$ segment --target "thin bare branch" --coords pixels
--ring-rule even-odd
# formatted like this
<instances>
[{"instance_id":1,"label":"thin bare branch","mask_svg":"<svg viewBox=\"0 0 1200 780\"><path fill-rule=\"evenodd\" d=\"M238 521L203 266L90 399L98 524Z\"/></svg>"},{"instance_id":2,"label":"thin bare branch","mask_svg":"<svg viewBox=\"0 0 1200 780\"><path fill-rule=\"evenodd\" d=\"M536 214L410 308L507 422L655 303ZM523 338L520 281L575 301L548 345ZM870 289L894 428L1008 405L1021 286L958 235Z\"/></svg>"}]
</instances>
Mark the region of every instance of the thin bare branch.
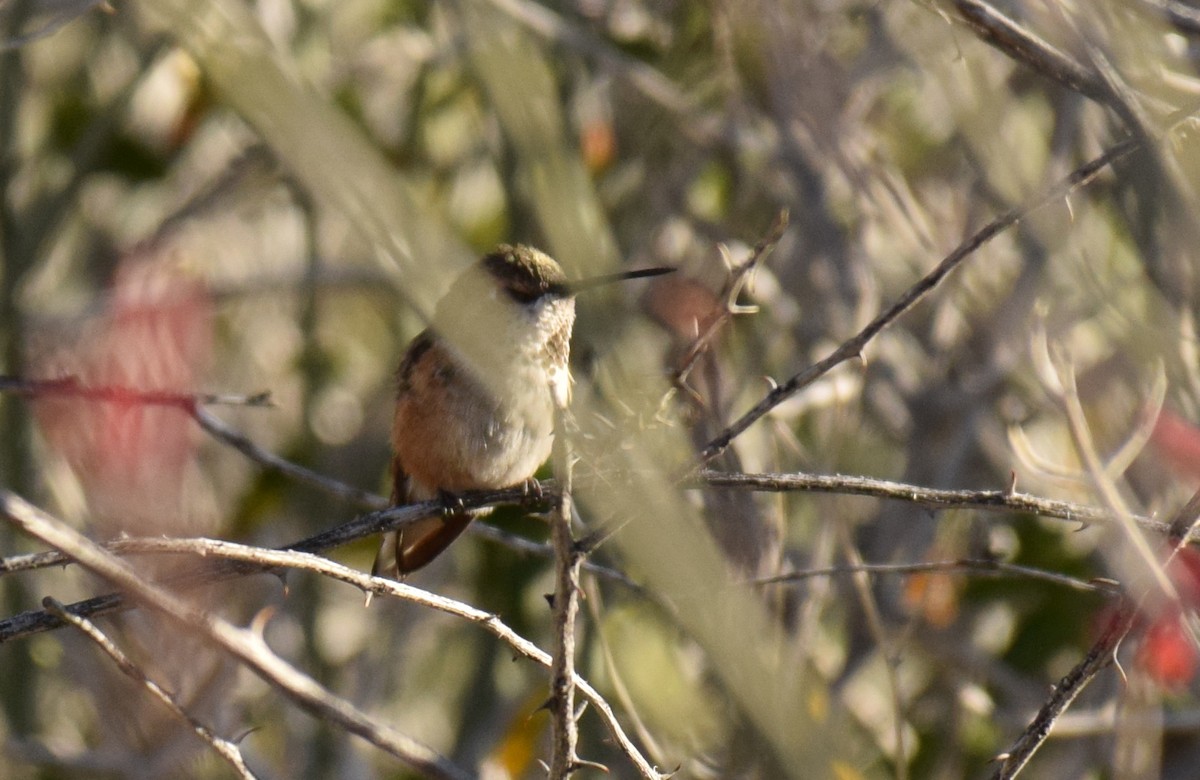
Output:
<instances>
[{"instance_id":1,"label":"thin bare branch","mask_svg":"<svg viewBox=\"0 0 1200 780\"><path fill-rule=\"evenodd\" d=\"M694 339L675 370L672 379L676 385L684 384L700 357L707 349L714 337L738 310L736 302L750 275L766 257L782 238L788 224L788 213L786 209L780 212L766 233L754 247L746 260L732 268L720 296L720 301L708 321L707 328Z\"/></svg>"},{"instance_id":2,"label":"thin bare branch","mask_svg":"<svg viewBox=\"0 0 1200 780\"><path fill-rule=\"evenodd\" d=\"M162 390L146 390L114 385L87 385L74 376L68 376L51 379L37 379L0 375L0 392L30 398L66 397L93 402L116 402L152 406L169 406L189 412L197 406L216 405L258 407L274 407L270 392L262 392L250 395L230 394L187 393Z\"/></svg>"},{"instance_id":3,"label":"thin bare branch","mask_svg":"<svg viewBox=\"0 0 1200 780\"><path fill-rule=\"evenodd\" d=\"M697 485L745 490L773 492L802 491L866 496L915 504L933 509L972 509L990 512L1026 513L1084 524L1098 523L1111 524L1117 520L1109 510L1087 505L1048 499L1022 492L1003 490L952 490L928 488L904 483L858 476L766 473L756 474L703 470L697 476ZM1132 519L1141 528L1159 534L1169 533L1169 523L1150 517L1134 515Z\"/></svg>"},{"instance_id":4,"label":"thin bare branch","mask_svg":"<svg viewBox=\"0 0 1200 780\"><path fill-rule=\"evenodd\" d=\"M728 473L705 469L696 476L695 486L774 492L817 492L863 496L907 502L934 509L972 509L990 512L1026 513L1083 524L1112 523L1115 519L1109 511L1092 506L1048 499L1021 492L993 490L943 490L872 478L836 475ZM367 513L349 522L281 548L312 552L320 552L372 535L396 529L445 510L440 501L429 501ZM536 510L557 493L553 483L542 484L542 500L520 488L463 494L463 505L468 508L512 504ZM61 622L41 609L0 620L0 643L61 627ZM46 552L0 559L0 574L69 563L69 559L60 553ZM94 616L128 608L120 594L107 594L69 605L75 614ZM527 540L520 540L481 525L474 532L524 552L550 557L551 547ZM122 554L140 552L155 553L168 552L169 540L128 539L110 542L109 550ZM1170 523L1148 517L1132 516L1135 524L1149 532L1166 535L1170 530ZM625 575L589 561L582 565L593 573L642 589ZM250 572L228 570L220 572L208 569L202 575L188 575L195 584L242 575ZM385 504L381 497L371 499Z\"/></svg>"},{"instance_id":5,"label":"thin bare branch","mask_svg":"<svg viewBox=\"0 0 1200 780\"><path fill-rule=\"evenodd\" d=\"M550 559L554 556L553 546L505 531L478 519L469 527L467 532L477 537L491 541L521 554ZM103 548L117 555L162 554L182 552L173 545L174 539L159 537L127 537L102 543ZM0 558L0 575L68 565L74 562L58 550L35 553ZM643 595L648 595L641 585L622 572L607 566L585 559L581 565L584 570L602 579L618 583ZM300 549L306 542L300 541L283 549ZM547 482L542 488L553 495L554 487Z\"/></svg>"},{"instance_id":6,"label":"thin bare branch","mask_svg":"<svg viewBox=\"0 0 1200 780\"><path fill-rule=\"evenodd\" d=\"M554 631L549 708L551 713L551 755L549 774L550 780L565 780L580 763L577 753L578 733L575 711L575 635L579 604L579 572L583 557L575 541L571 527L573 509L572 494L573 465L569 431L570 423L568 410L558 407L555 415L554 460L555 470L560 480L560 498L551 518L551 536L554 552L555 588L553 599L553 623Z\"/></svg>"},{"instance_id":7,"label":"thin bare branch","mask_svg":"<svg viewBox=\"0 0 1200 780\"><path fill-rule=\"evenodd\" d=\"M22 532L66 553L85 567L108 580L140 601L218 646L243 663L257 675L314 715L338 725L431 777L453 780L464 780L472 775L425 745L372 718L329 691L272 652L259 635L200 609L164 589L147 582L125 563L55 518L8 491L0 491L0 513Z\"/></svg>"},{"instance_id":8,"label":"thin bare branch","mask_svg":"<svg viewBox=\"0 0 1200 780\"><path fill-rule=\"evenodd\" d=\"M1069 671L1053 689L1051 694L1027 728L1007 752L996 757L999 764L991 780L1010 780L1018 774L1045 740L1058 717L1065 711L1079 694L1096 676L1113 662L1116 649L1133 624L1137 611L1127 602L1110 620L1103 634L1092 646L1082 661Z\"/></svg>"},{"instance_id":9,"label":"thin bare branch","mask_svg":"<svg viewBox=\"0 0 1200 780\"><path fill-rule=\"evenodd\" d=\"M63 604L51 597L43 599L43 606L61 620L75 627L105 653L124 674L147 690L152 696L158 700L177 718L186 724L224 760L232 767L239 777L252 780L256 777L246 765L240 750L236 744L215 734L212 730L193 716L178 702L174 696L152 680L91 621L68 612Z\"/></svg>"},{"instance_id":10,"label":"thin bare branch","mask_svg":"<svg viewBox=\"0 0 1200 780\"><path fill-rule=\"evenodd\" d=\"M1106 580L1084 580L1052 571L985 558L981 559L962 559L908 563L869 563L812 568L769 577L749 580L742 584L757 586L784 584L797 584L814 578L853 575L863 573L873 575L904 575L930 573L956 573L968 576L997 577L1009 577L1039 580L1085 592L1094 592L1112 596L1120 595L1122 590L1119 584Z\"/></svg>"},{"instance_id":11,"label":"thin bare branch","mask_svg":"<svg viewBox=\"0 0 1200 780\"><path fill-rule=\"evenodd\" d=\"M1097 674L1114 661L1116 649L1133 626L1141 603L1127 600L1111 619L1104 633L1081 662L1054 688L1050 697L1008 752L999 757L1001 764L993 776L993 780L1009 780L1017 775L1047 738L1056 721ZM1060 366L1057 371L1058 386L1056 390L1065 407L1072 437L1099 491L1117 516L1128 515L1116 487L1105 473L1093 445L1075 387L1073 374L1069 366ZM1197 492L1167 523L1167 534L1173 545L1171 557L1187 542L1200 518L1200 492ZM1174 585L1166 575L1164 567L1151 557L1149 562L1160 588L1177 601ZM1131 517L1122 526L1135 545L1146 542L1132 525Z\"/></svg>"},{"instance_id":12,"label":"thin bare branch","mask_svg":"<svg viewBox=\"0 0 1200 780\"><path fill-rule=\"evenodd\" d=\"M861 356L864 349L876 336L939 285L948 275L985 244L1008 228L1045 206L1061 199L1093 180L1102 170L1141 147L1137 140L1125 140L1072 172L1025 203L1011 209L993 220L964 241L890 306L879 314L858 333L843 343L828 356L775 387L755 406L708 443L701 455L701 461L708 462L723 452L734 439L771 410L845 361Z\"/></svg>"},{"instance_id":13,"label":"thin bare branch","mask_svg":"<svg viewBox=\"0 0 1200 780\"><path fill-rule=\"evenodd\" d=\"M1112 104L1114 97L1102 78L1071 57L982 0L952 0L953 7L960 17L980 39L1016 61L1093 100L1106 104Z\"/></svg>"},{"instance_id":14,"label":"thin bare branch","mask_svg":"<svg viewBox=\"0 0 1200 780\"><path fill-rule=\"evenodd\" d=\"M201 427L217 440L237 450L248 458L269 469L275 470L297 481L318 489L341 500L366 509L383 509L389 504L384 498L331 478L287 460L259 446L246 437L200 406L192 406L188 411Z\"/></svg>"}]
</instances>

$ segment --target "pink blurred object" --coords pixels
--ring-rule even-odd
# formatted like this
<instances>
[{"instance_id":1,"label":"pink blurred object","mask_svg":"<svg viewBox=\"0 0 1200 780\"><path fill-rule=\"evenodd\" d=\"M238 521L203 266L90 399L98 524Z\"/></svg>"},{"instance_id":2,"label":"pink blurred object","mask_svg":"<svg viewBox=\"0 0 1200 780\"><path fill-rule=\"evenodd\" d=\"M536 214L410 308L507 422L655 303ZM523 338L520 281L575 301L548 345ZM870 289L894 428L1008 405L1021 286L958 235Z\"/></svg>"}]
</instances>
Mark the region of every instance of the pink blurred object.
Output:
<instances>
[{"instance_id":1,"label":"pink blurred object","mask_svg":"<svg viewBox=\"0 0 1200 780\"><path fill-rule=\"evenodd\" d=\"M66 459L82 484L99 534L152 534L207 530L188 509L184 488L185 474L199 442L192 421L179 409L141 404L136 400L98 401L67 397L41 399L34 404L36 418L50 448ZM212 353L212 301L204 283L173 260L153 255L128 257L118 267L104 313L87 324L74 345L62 347L35 365L41 377L74 376L82 385L117 386L135 391L195 392Z\"/></svg>"}]
</instances>

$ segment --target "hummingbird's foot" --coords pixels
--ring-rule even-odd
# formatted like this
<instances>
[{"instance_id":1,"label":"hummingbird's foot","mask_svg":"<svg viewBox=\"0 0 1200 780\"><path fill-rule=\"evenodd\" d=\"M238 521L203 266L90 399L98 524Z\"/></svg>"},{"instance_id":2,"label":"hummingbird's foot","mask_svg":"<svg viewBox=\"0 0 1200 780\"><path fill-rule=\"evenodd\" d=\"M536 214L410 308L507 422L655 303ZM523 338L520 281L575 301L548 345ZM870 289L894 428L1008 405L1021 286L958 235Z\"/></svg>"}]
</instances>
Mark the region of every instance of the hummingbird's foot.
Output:
<instances>
[{"instance_id":1,"label":"hummingbird's foot","mask_svg":"<svg viewBox=\"0 0 1200 780\"><path fill-rule=\"evenodd\" d=\"M465 510L465 503L461 495L442 490L438 490L438 498L443 506L443 510L445 514L462 514Z\"/></svg>"},{"instance_id":2,"label":"hummingbird's foot","mask_svg":"<svg viewBox=\"0 0 1200 780\"><path fill-rule=\"evenodd\" d=\"M528 477L522 484L523 497L528 498L532 498L535 502L539 502L543 500L545 496L544 490L539 481L534 477Z\"/></svg>"}]
</instances>

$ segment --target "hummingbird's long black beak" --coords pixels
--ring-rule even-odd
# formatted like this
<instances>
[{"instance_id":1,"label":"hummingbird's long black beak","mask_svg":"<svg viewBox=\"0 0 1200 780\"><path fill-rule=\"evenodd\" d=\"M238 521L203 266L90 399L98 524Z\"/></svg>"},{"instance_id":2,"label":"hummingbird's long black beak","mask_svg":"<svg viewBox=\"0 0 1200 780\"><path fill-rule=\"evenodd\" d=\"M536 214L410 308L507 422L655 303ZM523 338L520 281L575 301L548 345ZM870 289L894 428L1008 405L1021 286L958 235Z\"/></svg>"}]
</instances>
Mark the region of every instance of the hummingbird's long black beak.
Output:
<instances>
[{"instance_id":1,"label":"hummingbird's long black beak","mask_svg":"<svg viewBox=\"0 0 1200 780\"><path fill-rule=\"evenodd\" d=\"M582 291L609 284L634 279L658 276L674 272L676 268L664 267L653 267L597 276L567 282L568 293L573 295Z\"/></svg>"}]
</instances>

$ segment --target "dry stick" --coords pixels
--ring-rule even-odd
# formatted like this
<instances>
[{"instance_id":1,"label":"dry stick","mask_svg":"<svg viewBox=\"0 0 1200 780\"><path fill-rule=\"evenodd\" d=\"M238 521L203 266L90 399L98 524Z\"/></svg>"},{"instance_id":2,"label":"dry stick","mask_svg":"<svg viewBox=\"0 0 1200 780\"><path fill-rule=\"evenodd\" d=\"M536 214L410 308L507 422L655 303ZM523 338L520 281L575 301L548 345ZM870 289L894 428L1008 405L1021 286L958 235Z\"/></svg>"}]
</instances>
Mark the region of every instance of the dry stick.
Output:
<instances>
[{"instance_id":1,"label":"dry stick","mask_svg":"<svg viewBox=\"0 0 1200 780\"><path fill-rule=\"evenodd\" d=\"M706 486L755 491L780 492L801 491L863 496L901 501L939 510L958 509L972 509L990 512L1015 512L1065 520L1086 526L1092 523L1110 524L1118 520L1109 510L1082 504L1048 499L1022 492L994 490L955 490L937 489L867 477L797 473L731 473L707 469L699 472L692 487ZM1170 529L1169 523L1148 517L1134 515L1132 519L1144 530L1166 535Z\"/></svg>"},{"instance_id":2,"label":"dry stick","mask_svg":"<svg viewBox=\"0 0 1200 780\"><path fill-rule=\"evenodd\" d=\"M550 670L553 660L550 655L517 633L497 616L462 602L389 579L375 577L311 553L288 550L271 550L226 541L199 538L162 540L163 550L219 559L242 567L262 570L291 569L307 571L354 586L365 592L391 597L465 619L478 625L511 647L519 655ZM603 697L584 679L575 673L574 684L581 694L600 715L614 740L635 766L641 776L650 780L663 780L664 776L658 773L645 759L624 732L611 708Z\"/></svg>"},{"instance_id":3,"label":"dry stick","mask_svg":"<svg viewBox=\"0 0 1200 780\"><path fill-rule=\"evenodd\" d=\"M565 780L579 765L577 753L578 734L574 701L575 626L578 613L579 577L582 556L572 535L572 456L568 432L569 414L565 408L557 408L554 443L555 469L560 479L560 499L551 519L551 537L554 550L555 586L552 605L554 634L549 708L552 715L551 730L552 751L549 772L550 780Z\"/></svg>"},{"instance_id":4,"label":"dry stick","mask_svg":"<svg viewBox=\"0 0 1200 780\"><path fill-rule=\"evenodd\" d=\"M1000 764L991 780L1010 780L1015 777L1045 740L1057 719L1097 674L1113 662L1116 649L1133 624L1137 612L1127 601L1110 620L1104 632L1089 650L1084 659L1066 674L1053 689L1049 698L1042 706L1035 718L1007 752L996 757Z\"/></svg>"},{"instance_id":5,"label":"dry stick","mask_svg":"<svg viewBox=\"0 0 1200 780\"><path fill-rule=\"evenodd\" d=\"M445 512L444 502L432 500L368 513L340 526L296 542L286 548L306 552L317 552L373 535L402 528L420 519ZM0 643L61 627L62 622L44 610L34 610L0 620ZM508 504L531 507L544 500L527 494L522 487L504 490L466 493L459 497L463 507L470 508ZM200 570L185 573L164 583L176 587L190 587L260 572L258 568L225 566L221 568ZM111 593L67 605L72 614L90 617L126 610L132 607L122 594Z\"/></svg>"},{"instance_id":6,"label":"dry stick","mask_svg":"<svg viewBox=\"0 0 1200 780\"><path fill-rule=\"evenodd\" d=\"M888 308L879 314L857 334L841 344L833 353L772 389L758 404L733 423L707 445L701 454L701 461L708 462L723 452L735 438L768 412L843 362L861 356L864 347L886 327L911 308L944 280L946 276L991 239L1035 211L1070 194L1079 187L1091 181L1101 170L1140 147L1136 140L1126 140L1112 147L1099 156L1073 171L1027 204L1013 208L993 220L962 243Z\"/></svg>"},{"instance_id":7,"label":"dry stick","mask_svg":"<svg viewBox=\"0 0 1200 780\"><path fill-rule=\"evenodd\" d=\"M21 531L63 551L84 566L169 618L198 633L242 662L263 679L316 716L337 724L429 776L449 780L465 780L472 776L425 745L368 716L346 701L337 697L272 652L260 636L206 612L143 579L125 563L53 517L8 491L0 491L0 512Z\"/></svg>"},{"instance_id":8,"label":"dry stick","mask_svg":"<svg viewBox=\"0 0 1200 780\"><path fill-rule=\"evenodd\" d=\"M1123 593L1119 583L1102 579L1084 580L1052 571L985 558L977 559L964 558L952 560L905 563L866 563L855 565L843 565L805 569L793 572L745 581L743 585L760 586L798 584L813 578L861 574L878 575L882 574L901 575L932 573L954 573L972 576L1011 577L1039 580L1085 592L1095 592L1110 596L1118 596Z\"/></svg>"},{"instance_id":9,"label":"dry stick","mask_svg":"<svg viewBox=\"0 0 1200 780\"><path fill-rule=\"evenodd\" d=\"M202 428L216 439L234 448L249 458L269 468L275 469L297 481L319 489L342 500L364 508L381 509L389 504L382 497L349 485L293 463L260 447L199 405L195 405L188 409L189 413Z\"/></svg>"},{"instance_id":10,"label":"dry stick","mask_svg":"<svg viewBox=\"0 0 1200 780\"><path fill-rule=\"evenodd\" d=\"M476 521L468 529L473 535L497 543L523 555L533 555L544 558L553 558L553 547ZM71 558L58 551L46 551L0 558L0 575L35 570L74 563ZM178 552L171 544L172 538L156 537L127 537L102 543L103 548L117 555L158 554ZM603 579L615 582L643 595L648 595L642 585L618 570L585 559L582 564L583 569ZM326 532L279 549L298 549L320 552L335 545L331 542L327 545L315 545L308 540L329 539ZM338 543L347 543L371 535L359 520L355 520L354 538ZM542 490L553 495L555 490L552 484L543 482ZM405 512L407 517L408 507L397 507ZM343 525L331 531L339 532Z\"/></svg>"},{"instance_id":11,"label":"dry stick","mask_svg":"<svg viewBox=\"0 0 1200 780\"><path fill-rule=\"evenodd\" d=\"M780 241L788 224L788 212L785 208L779 213L766 234L755 246L746 260L732 268L705 330L696 337L673 373L673 384L684 385L690 373L717 333L732 316L741 311L736 302L750 275Z\"/></svg>"},{"instance_id":12,"label":"dry stick","mask_svg":"<svg viewBox=\"0 0 1200 780\"><path fill-rule=\"evenodd\" d=\"M952 5L959 15L979 38L1011 58L1056 81L1064 86L1093 100L1110 105L1114 104L1114 96L1102 79L1062 51L1023 27L991 5L981 0L952 0Z\"/></svg>"},{"instance_id":13,"label":"dry stick","mask_svg":"<svg viewBox=\"0 0 1200 780\"><path fill-rule=\"evenodd\" d=\"M72 375L51 379L30 379L0 374L0 392L30 398L67 397L100 402L117 402L151 406L168 406L187 411L198 405L220 405L258 407L272 407L273 403L270 392L262 392L250 395L228 394L184 393L167 390L145 390L116 385L87 385Z\"/></svg>"},{"instance_id":14,"label":"dry stick","mask_svg":"<svg viewBox=\"0 0 1200 780\"><path fill-rule=\"evenodd\" d=\"M124 674L147 690L153 697L157 699L177 718L186 724L224 760L232 767L239 777L249 780L255 780L256 776L247 767L239 748L234 742L218 736L208 727L189 713L174 696L156 683L127 656L91 621L69 613L63 604L48 596L42 601L45 608L60 619L76 628L106 654Z\"/></svg>"}]
</instances>

